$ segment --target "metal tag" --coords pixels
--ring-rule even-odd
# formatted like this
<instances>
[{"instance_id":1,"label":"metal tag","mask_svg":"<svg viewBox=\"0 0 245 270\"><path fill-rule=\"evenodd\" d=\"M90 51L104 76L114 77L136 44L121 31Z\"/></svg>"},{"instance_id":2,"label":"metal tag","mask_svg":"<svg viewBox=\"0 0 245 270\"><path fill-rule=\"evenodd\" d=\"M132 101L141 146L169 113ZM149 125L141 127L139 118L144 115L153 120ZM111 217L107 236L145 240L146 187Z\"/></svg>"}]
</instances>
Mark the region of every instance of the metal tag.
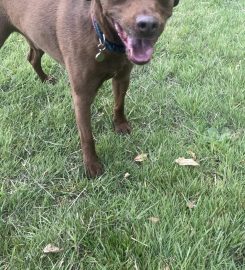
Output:
<instances>
[{"instance_id":1,"label":"metal tag","mask_svg":"<svg viewBox=\"0 0 245 270\"><path fill-rule=\"evenodd\" d=\"M96 54L95 58L97 62L103 62L105 58L105 56L103 52L101 50L100 52Z\"/></svg>"}]
</instances>

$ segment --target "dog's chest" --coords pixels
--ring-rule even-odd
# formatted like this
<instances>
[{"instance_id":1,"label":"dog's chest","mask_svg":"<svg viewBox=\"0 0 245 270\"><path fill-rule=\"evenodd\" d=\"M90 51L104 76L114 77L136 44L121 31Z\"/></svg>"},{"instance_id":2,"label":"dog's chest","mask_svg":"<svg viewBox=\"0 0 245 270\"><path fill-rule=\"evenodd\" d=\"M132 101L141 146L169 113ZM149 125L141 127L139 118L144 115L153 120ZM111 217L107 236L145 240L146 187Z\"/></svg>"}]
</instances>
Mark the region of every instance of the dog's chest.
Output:
<instances>
[{"instance_id":1,"label":"dog's chest","mask_svg":"<svg viewBox=\"0 0 245 270\"><path fill-rule=\"evenodd\" d=\"M105 80L110 79L121 73L130 63L126 57L126 55L111 55L108 57L107 55L102 63L98 63L97 66L98 70L99 68L99 73L102 74L105 79Z\"/></svg>"}]
</instances>

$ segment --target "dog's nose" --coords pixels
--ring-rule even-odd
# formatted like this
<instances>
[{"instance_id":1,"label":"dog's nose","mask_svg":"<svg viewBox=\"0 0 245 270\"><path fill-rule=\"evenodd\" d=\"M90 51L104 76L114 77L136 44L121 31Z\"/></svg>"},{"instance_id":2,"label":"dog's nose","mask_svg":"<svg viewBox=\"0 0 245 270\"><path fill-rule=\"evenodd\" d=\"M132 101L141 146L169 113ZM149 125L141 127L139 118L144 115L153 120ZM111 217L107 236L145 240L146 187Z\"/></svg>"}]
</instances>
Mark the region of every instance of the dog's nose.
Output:
<instances>
[{"instance_id":1,"label":"dog's nose","mask_svg":"<svg viewBox=\"0 0 245 270\"><path fill-rule=\"evenodd\" d=\"M158 21L155 17L147 15L141 15L136 18L136 22L137 30L141 33L145 35L149 35L154 34L157 30L159 26L159 22Z\"/></svg>"}]
</instances>

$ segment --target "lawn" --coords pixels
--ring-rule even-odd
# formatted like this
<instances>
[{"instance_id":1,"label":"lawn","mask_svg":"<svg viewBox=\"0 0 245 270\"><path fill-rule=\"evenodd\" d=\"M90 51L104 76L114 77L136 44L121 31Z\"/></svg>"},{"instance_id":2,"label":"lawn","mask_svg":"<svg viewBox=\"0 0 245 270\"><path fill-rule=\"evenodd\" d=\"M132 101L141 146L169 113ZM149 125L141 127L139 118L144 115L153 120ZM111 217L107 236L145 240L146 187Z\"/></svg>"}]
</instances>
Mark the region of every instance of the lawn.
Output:
<instances>
[{"instance_id":1,"label":"lawn","mask_svg":"<svg viewBox=\"0 0 245 270\"><path fill-rule=\"evenodd\" d=\"M54 86L42 84L26 60L28 48L21 35L12 35L0 51L0 270L55 269L115 270L123 269L148 270L245 269L245 53L245 26L244 1L214 0L207 1L181 0L157 46L153 61L144 67L136 67L133 73L131 86L127 98L127 113L133 127L132 136L117 136L112 129L112 98L110 82L104 84L98 95L93 107L93 127L99 155L106 169L102 177L92 180L85 178L66 72L46 55L43 62L44 70L58 78L58 83ZM178 157L195 158L200 165L196 167L184 167L174 163ZM55 254L44 254L43 250L49 243L61 249ZM134 162L135 155L146 153L149 157L139 165Z\"/></svg>"}]
</instances>

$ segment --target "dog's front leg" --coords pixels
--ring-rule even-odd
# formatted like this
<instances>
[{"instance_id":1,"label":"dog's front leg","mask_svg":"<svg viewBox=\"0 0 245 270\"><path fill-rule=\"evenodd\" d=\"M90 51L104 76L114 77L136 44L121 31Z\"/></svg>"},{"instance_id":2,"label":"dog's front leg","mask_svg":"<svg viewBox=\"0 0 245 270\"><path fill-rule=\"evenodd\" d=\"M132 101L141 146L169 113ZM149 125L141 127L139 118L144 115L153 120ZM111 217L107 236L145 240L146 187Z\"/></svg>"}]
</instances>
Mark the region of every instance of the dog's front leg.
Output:
<instances>
[{"instance_id":1,"label":"dog's front leg","mask_svg":"<svg viewBox=\"0 0 245 270\"><path fill-rule=\"evenodd\" d=\"M77 125L78 127L83 155L83 160L87 174L91 177L95 177L101 175L103 171L102 165L101 164L96 153L91 124L91 105L102 82L95 78L81 74L76 74L73 71L72 74L70 72L70 78L72 89L72 95L73 99L76 118Z\"/></svg>"},{"instance_id":2,"label":"dog's front leg","mask_svg":"<svg viewBox=\"0 0 245 270\"><path fill-rule=\"evenodd\" d=\"M115 130L118 133L125 134L129 134L131 131L131 127L125 115L124 109L125 97L127 91L129 86L130 76L131 71L132 69L132 65L128 65L124 70L114 76L112 81L114 97L115 101L114 106L114 115L113 119Z\"/></svg>"}]
</instances>

